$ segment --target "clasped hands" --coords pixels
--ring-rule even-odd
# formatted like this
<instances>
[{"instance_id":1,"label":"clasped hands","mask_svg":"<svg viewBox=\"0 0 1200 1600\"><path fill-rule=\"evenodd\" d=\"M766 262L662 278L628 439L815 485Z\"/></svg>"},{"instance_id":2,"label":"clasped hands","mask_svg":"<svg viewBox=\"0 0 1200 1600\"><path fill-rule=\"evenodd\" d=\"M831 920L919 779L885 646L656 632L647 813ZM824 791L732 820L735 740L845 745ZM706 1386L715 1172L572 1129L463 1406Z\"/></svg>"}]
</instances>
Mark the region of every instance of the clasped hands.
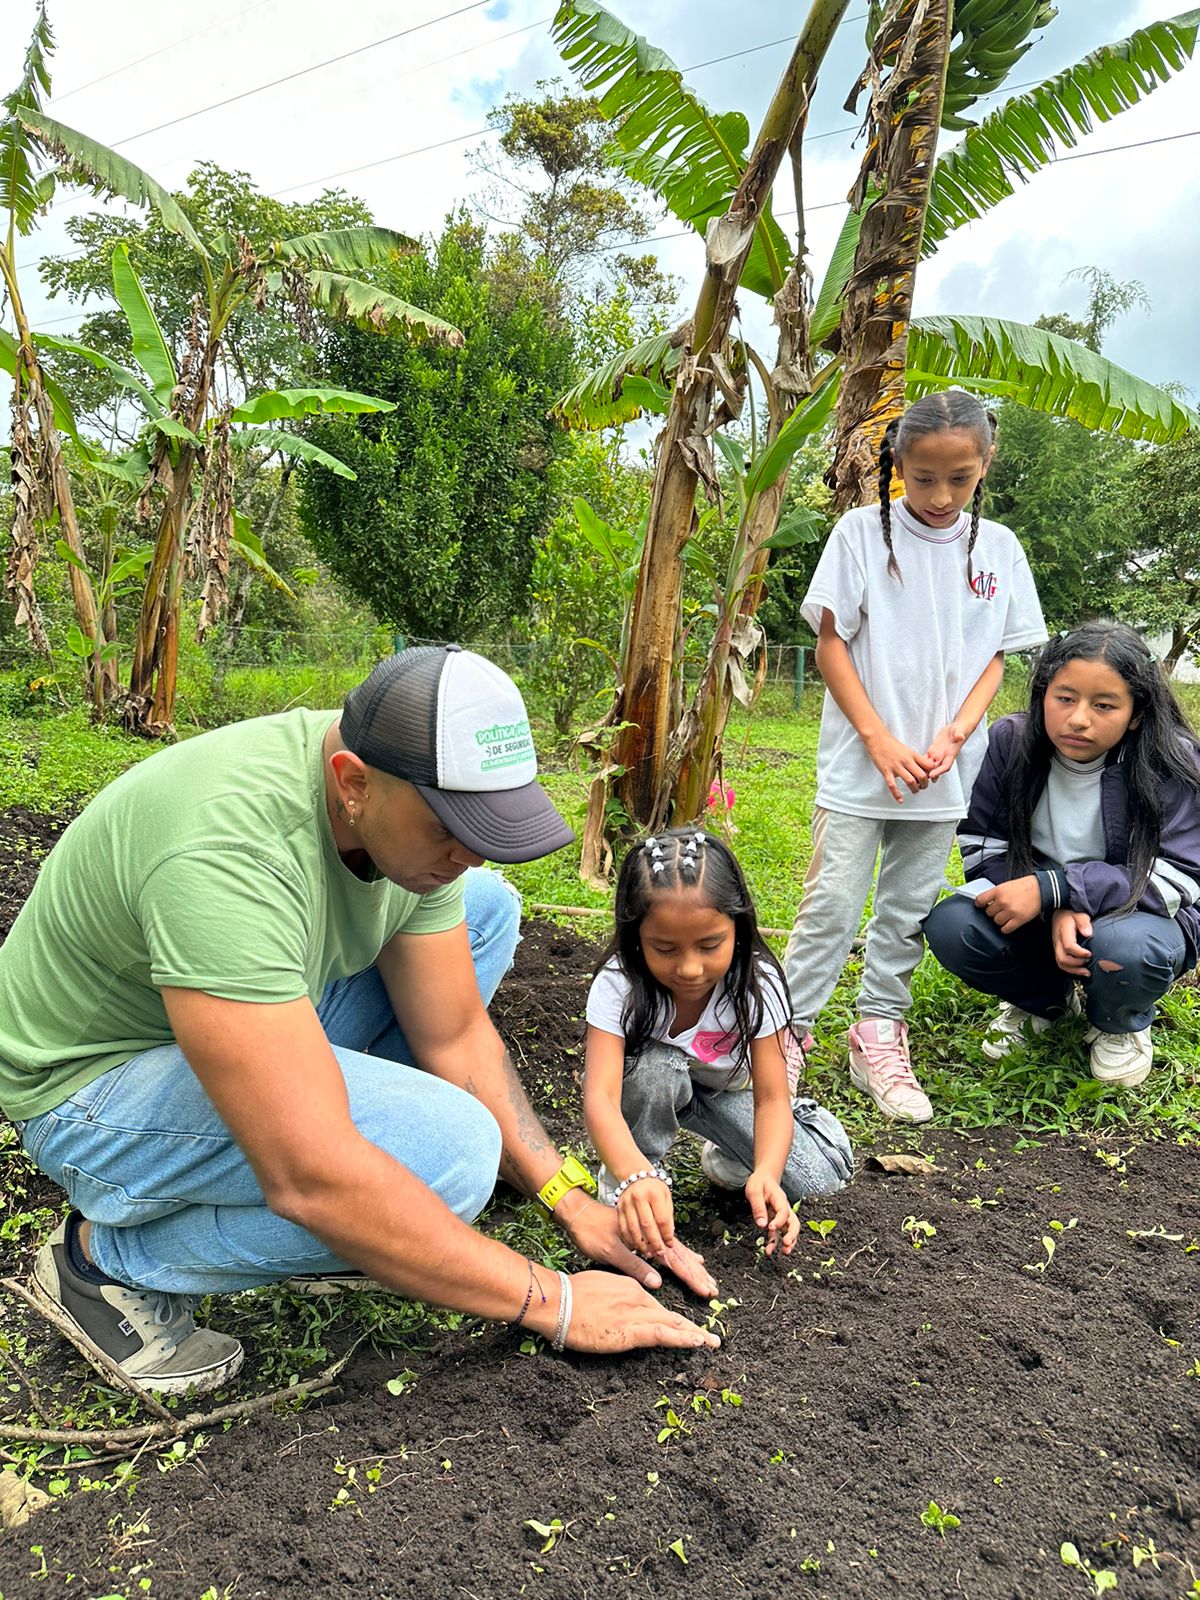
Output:
<instances>
[{"instance_id":1,"label":"clasped hands","mask_svg":"<svg viewBox=\"0 0 1200 1600\"><path fill-rule=\"evenodd\" d=\"M898 783L903 782L914 795L950 770L968 735L955 721L940 730L923 756L884 729L865 740L865 747L872 762L883 777L890 793L899 805L904 802Z\"/></svg>"}]
</instances>

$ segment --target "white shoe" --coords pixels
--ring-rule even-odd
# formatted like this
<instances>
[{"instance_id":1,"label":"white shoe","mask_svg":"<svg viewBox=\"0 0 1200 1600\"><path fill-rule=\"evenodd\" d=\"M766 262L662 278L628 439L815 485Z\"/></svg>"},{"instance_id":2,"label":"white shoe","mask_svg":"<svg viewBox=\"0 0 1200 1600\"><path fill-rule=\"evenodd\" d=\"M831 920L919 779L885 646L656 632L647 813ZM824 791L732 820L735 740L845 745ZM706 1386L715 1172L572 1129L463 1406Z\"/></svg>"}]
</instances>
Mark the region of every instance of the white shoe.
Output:
<instances>
[{"instance_id":1,"label":"white shoe","mask_svg":"<svg viewBox=\"0 0 1200 1600\"><path fill-rule=\"evenodd\" d=\"M1028 1041L1030 1034L1038 1035L1046 1031L1051 1025L1051 1020L1025 1011L1013 1004L1005 1002L1001 1005L981 1043L981 1049L986 1058L994 1062L1004 1059L1017 1048Z\"/></svg>"},{"instance_id":2,"label":"white shoe","mask_svg":"<svg viewBox=\"0 0 1200 1600\"><path fill-rule=\"evenodd\" d=\"M617 1182L605 1166L601 1165L597 1172L597 1191L596 1198L602 1205L611 1206L616 1205L615 1194Z\"/></svg>"},{"instance_id":3,"label":"white shoe","mask_svg":"<svg viewBox=\"0 0 1200 1600\"><path fill-rule=\"evenodd\" d=\"M700 1162L704 1175L714 1187L731 1191L742 1190L751 1175L751 1170L722 1151L711 1141L706 1141L702 1149Z\"/></svg>"},{"instance_id":4,"label":"white shoe","mask_svg":"<svg viewBox=\"0 0 1200 1600\"><path fill-rule=\"evenodd\" d=\"M1089 1030L1087 1037L1090 1043L1090 1064L1092 1076L1106 1085L1133 1087L1143 1083L1151 1069L1153 1053L1149 1028L1130 1033L1107 1033L1094 1028Z\"/></svg>"}]
</instances>

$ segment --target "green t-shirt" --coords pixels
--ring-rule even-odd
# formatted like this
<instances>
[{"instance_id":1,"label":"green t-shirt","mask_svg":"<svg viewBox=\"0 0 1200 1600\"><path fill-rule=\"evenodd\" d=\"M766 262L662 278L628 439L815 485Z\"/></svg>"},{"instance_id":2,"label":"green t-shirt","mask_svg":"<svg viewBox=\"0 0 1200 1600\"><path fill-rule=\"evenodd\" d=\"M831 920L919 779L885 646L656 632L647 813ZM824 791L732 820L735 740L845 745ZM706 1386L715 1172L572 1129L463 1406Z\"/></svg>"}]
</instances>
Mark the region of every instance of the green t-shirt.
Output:
<instances>
[{"instance_id":1,"label":"green t-shirt","mask_svg":"<svg viewBox=\"0 0 1200 1600\"><path fill-rule=\"evenodd\" d=\"M216 730L158 753L121 776L92 801L56 844L0 952L0 1105L9 1117L27 1119L59 1104L74 1090L130 1057L173 1039L160 992L165 986L194 989L237 1001L277 1003L305 997L317 1004L330 981L367 969L394 932L434 934L463 921L462 880L421 897L382 879L361 881L339 859L327 811L321 742L336 713L296 710Z\"/></svg>"}]
</instances>

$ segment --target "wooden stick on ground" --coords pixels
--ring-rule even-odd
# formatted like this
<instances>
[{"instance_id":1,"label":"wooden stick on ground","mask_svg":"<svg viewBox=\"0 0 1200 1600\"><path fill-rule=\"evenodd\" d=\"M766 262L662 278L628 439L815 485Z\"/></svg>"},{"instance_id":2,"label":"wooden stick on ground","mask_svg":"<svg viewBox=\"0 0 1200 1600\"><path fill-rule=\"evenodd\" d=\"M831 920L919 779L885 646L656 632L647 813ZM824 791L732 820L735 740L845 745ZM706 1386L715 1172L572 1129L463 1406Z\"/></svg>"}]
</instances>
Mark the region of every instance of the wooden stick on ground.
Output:
<instances>
[{"instance_id":1,"label":"wooden stick on ground","mask_svg":"<svg viewBox=\"0 0 1200 1600\"><path fill-rule=\"evenodd\" d=\"M358 1348L361 1338L346 1353L311 1380L227 1404L205 1413L193 1412L180 1416L167 1415L166 1421L109 1429L71 1429L37 1428L0 1423L0 1440L98 1447L111 1456L131 1453L132 1449L151 1441L164 1441L263 1411L284 1400L307 1399L336 1387L335 1381Z\"/></svg>"}]
</instances>

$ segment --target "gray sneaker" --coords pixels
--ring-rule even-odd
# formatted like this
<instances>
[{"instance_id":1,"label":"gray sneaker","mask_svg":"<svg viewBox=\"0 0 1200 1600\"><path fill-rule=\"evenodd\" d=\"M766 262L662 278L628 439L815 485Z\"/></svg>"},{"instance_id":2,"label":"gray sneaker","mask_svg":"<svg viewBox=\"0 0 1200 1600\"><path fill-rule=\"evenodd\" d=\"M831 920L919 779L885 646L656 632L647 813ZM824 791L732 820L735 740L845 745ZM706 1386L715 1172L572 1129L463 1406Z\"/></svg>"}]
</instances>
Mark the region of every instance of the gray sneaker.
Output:
<instances>
[{"instance_id":1,"label":"gray sneaker","mask_svg":"<svg viewBox=\"0 0 1200 1600\"><path fill-rule=\"evenodd\" d=\"M70 1263L65 1220L38 1251L28 1286L34 1299L65 1316L136 1383L165 1394L205 1393L223 1386L241 1367L244 1356L242 1345L233 1337L197 1327L193 1318L194 1297L152 1290L138 1290L114 1283L95 1284L80 1276ZM108 1378L98 1363L91 1363Z\"/></svg>"},{"instance_id":2,"label":"gray sneaker","mask_svg":"<svg viewBox=\"0 0 1200 1600\"><path fill-rule=\"evenodd\" d=\"M735 1191L743 1189L751 1174L751 1169L726 1154L712 1141L705 1141L701 1152L700 1163L704 1175L713 1186L725 1190Z\"/></svg>"}]
</instances>

